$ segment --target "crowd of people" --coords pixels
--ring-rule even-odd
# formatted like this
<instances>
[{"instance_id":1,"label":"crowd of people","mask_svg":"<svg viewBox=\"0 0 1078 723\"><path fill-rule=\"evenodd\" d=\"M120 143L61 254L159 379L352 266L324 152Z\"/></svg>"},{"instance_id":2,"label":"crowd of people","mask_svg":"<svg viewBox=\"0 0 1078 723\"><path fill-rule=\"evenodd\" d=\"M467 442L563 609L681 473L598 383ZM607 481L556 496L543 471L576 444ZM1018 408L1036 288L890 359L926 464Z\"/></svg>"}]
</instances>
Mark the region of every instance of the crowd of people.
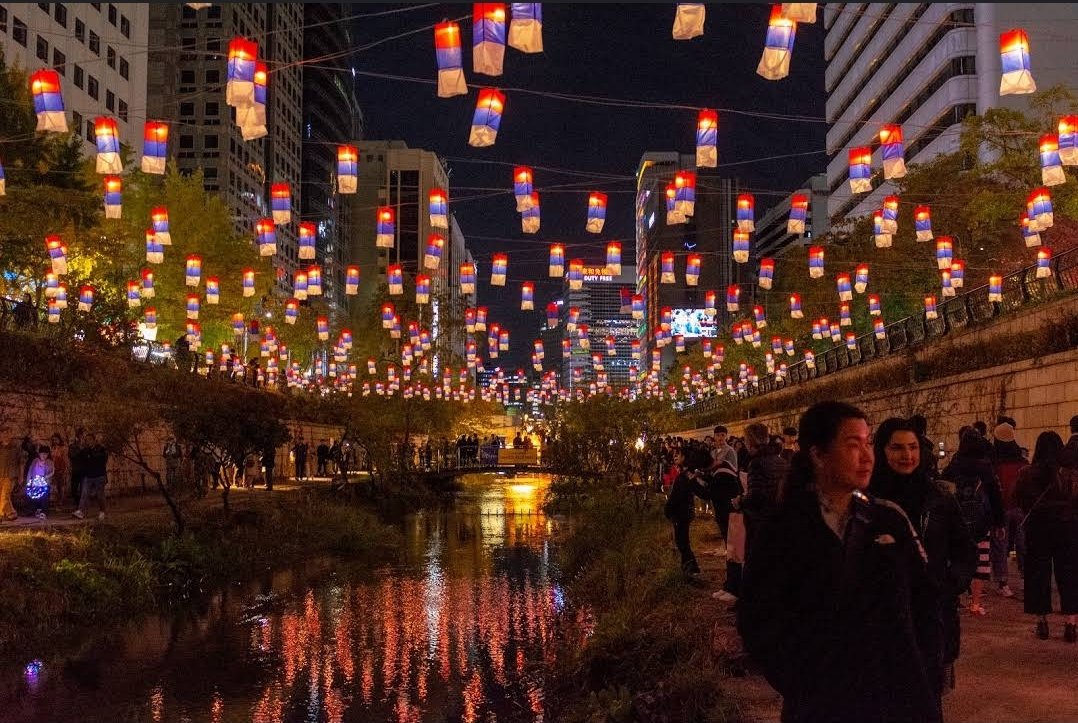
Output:
<instances>
[{"instance_id":1,"label":"crowd of people","mask_svg":"<svg viewBox=\"0 0 1078 723\"><path fill-rule=\"evenodd\" d=\"M942 696L955 686L954 664L961 649L961 612L980 617L988 614L985 588L992 580L1003 605L1014 596L1009 573L1012 554L1024 583L1024 612L1033 617L1035 638L1049 640L1053 573L1058 590L1064 643L1078 642L1078 417L1071 419L1068 442L1052 430L1039 434L1031 455L1017 443L1015 419L1000 417L992 431L981 421L959 429L957 450L941 468L945 452L929 439L924 417L886 419L872 430L863 411L841 402L824 402L807 410L797 426L773 435L764 424L749 424L739 439L720 426L703 441L678 438L661 439L658 455L668 517L685 574L695 576L701 571L688 535L700 499L708 503L725 546L713 552L727 556L725 583L713 596L734 606L745 648L783 698L783 721L942 720Z\"/></svg>"},{"instance_id":2,"label":"crowd of people","mask_svg":"<svg viewBox=\"0 0 1078 723\"><path fill-rule=\"evenodd\" d=\"M46 440L35 440L28 434L16 443L11 428L4 426L0 428L0 522L15 522L20 515L46 520L53 505L71 508L74 516L82 519L96 502L98 520L105 518L105 491L109 452L100 433L87 433L80 427L69 443L59 431Z\"/></svg>"}]
</instances>

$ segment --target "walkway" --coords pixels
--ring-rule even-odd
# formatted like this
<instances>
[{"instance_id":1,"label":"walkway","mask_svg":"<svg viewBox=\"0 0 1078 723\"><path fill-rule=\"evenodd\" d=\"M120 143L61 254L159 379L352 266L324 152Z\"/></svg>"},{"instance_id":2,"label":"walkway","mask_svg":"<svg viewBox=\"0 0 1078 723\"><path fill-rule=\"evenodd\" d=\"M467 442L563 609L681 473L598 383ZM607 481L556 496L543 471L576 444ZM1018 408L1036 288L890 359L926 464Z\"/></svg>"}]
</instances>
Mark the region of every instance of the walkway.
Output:
<instances>
[{"instance_id":1,"label":"walkway","mask_svg":"<svg viewBox=\"0 0 1078 723\"><path fill-rule=\"evenodd\" d=\"M1050 622L1052 638L1046 641L1037 640L1033 634L1033 619L1022 613L1022 583L1012 562L1011 583L1017 597L1009 599L998 596L992 583L984 601L989 614L983 618L963 615L962 653L957 664L957 689L943 699L946 723L1078 721L1078 695L1075 678L1078 673L1078 645L1062 643L1062 620L1057 615ZM722 547L712 526L697 525L694 531L694 548L705 552L699 556L707 589L689 589L704 616L714 620L713 649L732 660L732 676L721 682L723 690L740 705L743 721L778 721L782 700L745 658L735 628L734 613L729 607L712 599L710 593L721 588L725 573L725 557L711 555L707 552Z\"/></svg>"}]
</instances>

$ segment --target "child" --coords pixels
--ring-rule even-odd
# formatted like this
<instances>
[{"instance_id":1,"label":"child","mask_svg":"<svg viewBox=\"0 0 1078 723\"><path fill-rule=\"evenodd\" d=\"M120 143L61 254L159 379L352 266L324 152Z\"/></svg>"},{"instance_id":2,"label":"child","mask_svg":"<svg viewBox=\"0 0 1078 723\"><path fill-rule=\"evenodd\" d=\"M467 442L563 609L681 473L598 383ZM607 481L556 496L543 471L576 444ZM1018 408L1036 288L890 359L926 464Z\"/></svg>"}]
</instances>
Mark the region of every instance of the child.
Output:
<instances>
[{"instance_id":1,"label":"child","mask_svg":"<svg viewBox=\"0 0 1078 723\"><path fill-rule=\"evenodd\" d=\"M37 448L37 456L31 461L26 478L26 496L36 508L35 516L39 519L45 519L50 497L51 483L55 470L50 448L44 444Z\"/></svg>"}]
</instances>

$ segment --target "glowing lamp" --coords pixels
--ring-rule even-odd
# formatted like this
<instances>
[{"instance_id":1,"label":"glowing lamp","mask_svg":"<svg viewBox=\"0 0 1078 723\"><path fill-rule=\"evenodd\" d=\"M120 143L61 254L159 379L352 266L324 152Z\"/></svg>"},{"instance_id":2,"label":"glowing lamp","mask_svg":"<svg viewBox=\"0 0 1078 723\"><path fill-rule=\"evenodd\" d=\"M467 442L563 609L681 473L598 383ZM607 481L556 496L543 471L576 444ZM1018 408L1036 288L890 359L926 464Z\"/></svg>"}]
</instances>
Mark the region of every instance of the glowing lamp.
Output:
<instances>
[{"instance_id":1,"label":"glowing lamp","mask_svg":"<svg viewBox=\"0 0 1078 723\"><path fill-rule=\"evenodd\" d=\"M1066 115L1061 118L1058 124L1058 146L1060 158L1063 165L1068 166L1078 165L1078 115Z\"/></svg>"},{"instance_id":2,"label":"glowing lamp","mask_svg":"<svg viewBox=\"0 0 1078 723\"><path fill-rule=\"evenodd\" d=\"M142 298L155 298L154 272L149 269L143 269L141 272L141 280L142 284L141 293Z\"/></svg>"},{"instance_id":3,"label":"glowing lamp","mask_svg":"<svg viewBox=\"0 0 1078 723\"><path fill-rule=\"evenodd\" d=\"M1059 185L1066 182L1059 146L1059 136L1055 134L1046 134L1041 136L1039 141L1042 182L1045 186Z\"/></svg>"},{"instance_id":4,"label":"glowing lamp","mask_svg":"<svg viewBox=\"0 0 1078 723\"><path fill-rule=\"evenodd\" d=\"M458 23L450 21L436 24L434 30L437 70L438 97L445 98L468 93L462 65L461 32Z\"/></svg>"},{"instance_id":5,"label":"glowing lamp","mask_svg":"<svg viewBox=\"0 0 1078 723\"><path fill-rule=\"evenodd\" d=\"M795 293L790 295L789 300L789 309L791 318L796 319L800 319L804 317L802 309L801 298L799 294Z\"/></svg>"},{"instance_id":6,"label":"glowing lamp","mask_svg":"<svg viewBox=\"0 0 1078 723\"><path fill-rule=\"evenodd\" d=\"M84 312L89 312L94 302L94 290L92 286L86 285L80 287L78 299L78 310Z\"/></svg>"},{"instance_id":7,"label":"glowing lamp","mask_svg":"<svg viewBox=\"0 0 1078 723\"><path fill-rule=\"evenodd\" d=\"M919 205L914 209L914 214L916 237L916 241L920 242L931 241L933 238L933 234L931 220L931 211L929 206L925 205Z\"/></svg>"},{"instance_id":8,"label":"glowing lamp","mask_svg":"<svg viewBox=\"0 0 1078 723\"><path fill-rule=\"evenodd\" d=\"M954 288L964 288L965 263L963 260L959 260L955 259L952 263L950 271L951 283Z\"/></svg>"},{"instance_id":9,"label":"glowing lamp","mask_svg":"<svg viewBox=\"0 0 1078 723\"><path fill-rule=\"evenodd\" d=\"M1037 259L1035 277L1039 279L1051 277L1052 272L1051 266L1052 254L1051 249L1047 247L1041 247L1037 253Z\"/></svg>"},{"instance_id":10,"label":"glowing lamp","mask_svg":"<svg viewBox=\"0 0 1078 723\"><path fill-rule=\"evenodd\" d=\"M858 293L864 293L869 282L869 266L866 264L861 264L855 269L854 290Z\"/></svg>"},{"instance_id":11,"label":"glowing lamp","mask_svg":"<svg viewBox=\"0 0 1078 723\"><path fill-rule=\"evenodd\" d=\"M141 169L144 173L161 175L165 173L167 161L167 151L169 128L167 122L148 120L144 125L143 155L141 161Z\"/></svg>"},{"instance_id":12,"label":"glowing lamp","mask_svg":"<svg viewBox=\"0 0 1078 723\"><path fill-rule=\"evenodd\" d=\"M817 3L782 3L782 12L787 19L799 23L813 24L816 20L817 8Z\"/></svg>"},{"instance_id":13,"label":"glowing lamp","mask_svg":"<svg viewBox=\"0 0 1078 723\"><path fill-rule=\"evenodd\" d=\"M307 272L303 271L297 271L294 276L293 285L293 295L300 301L308 299L308 291L309 285Z\"/></svg>"},{"instance_id":14,"label":"glowing lamp","mask_svg":"<svg viewBox=\"0 0 1078 723\"><path fill-rule=\"evenodd\" d=\"M788 75L796 31L796 22L784 16L781 4L774 4L771 11L765 41L763 53L757 69L758 74L768 80L780 80Z\"/></svg>"},{"instance_id":15,"label":"glowing lamp","mask_svg":"<svg viewBox=\"0 0 1078 723\"><path fill-rule=\"evenodd\" d=\"M317 226L312 222L300 222L298 225L298 258L301 260L314 260L316 257L317 233Z\"/></svg>"},{"instance_id":16,"label":"glowing lamp","mask_svg":"<svg viewBox=\"0 0 1078 723\"><path fill-rule=\"evenodd\" d=\"M475 331L484 331L487 329L488 311L488 307L481 306L476 308L475 327Z\"/></svg>"},{"instance_id":17,"label":"glowing lamp","mask_svg":"<svg viewBox=\"0 0 1078 723\"><path fill-rule=\"evenodd\" d=\"M1015 28L1000 34L1001 71L1000 95L1027 94L1035 92L1036 86L1031 70L1029 47L1029 41L1025 30Z\"/></svg>"},{"instance_id":18,"label":"glowing lamp","mask_svg":"<svg viewBox=\"0 0 1078 723\"><path fill-rule=\"evenodd\" d=\"M804 235L806 228L806 223L808 215L809 201L809 196L804 193L794 193L791 198L791 203L790 212L787 224L787 234Z\"/></svg>"},{"instance_id":19,"label":"glowing lamp","mask_svg":"<svg viewBox=\"0 0 1078 723\"><path fill-rule=\"evenodd\" d=\"M197 320L198 318L200 307L200 296L196 293L186 295L186 318L190 320Z\"/></svg>"},{"instance_id":20,"label":"glowing lamp","mask_svg":"<svg viewBox=\"0 0 1078 723\"><path fill-rule=\"evenodd\" d=\"M632 310L632 291L627 287L621 287L619 290L619 314L630 314Z\"/></svg>"},{"instance_id":21,"label":"glowing lamp","mask_svg":"<svg viewBox=\"0 0 1078 723\"><path fill-rule=\"evenodd\" d=\"M813 350L804 350L804 361L807 368L811 370L816 368L815 357Z\"/></svg>"},{"instance_id":22,"label":"glowing lamp","mask_svg":"<svg viewBox=\"0 0 1078 723\"><path fill-rule=\"evenodd\" d=\"M765 328L767 325L765 307L756 304L753 308L753 315L757 328Z\"/></svg>"},{"instance_id":23,"label":"glowing lamp","mask_svg":"<svg viewBox=\"0 0 1078 723\"><path fill-rule=\"evenodd\" d=\"M476 309L470 307L465 309L464 316L466 331L470 334L475 332Z\"/></svg>"},{"instance_id":24,"label":"glowing lamp","mask_svg":"<svg viewBox=\"0 0 1078 723\"><path fill-rule=\"evenodd\" d=\"M188 255L186 259L185 286L198 286L200 282L202 263L202 258L197 255Z\"/></svg>"},{"instance_id":25,"label":"glowing lamp","mask_svg":"<svg viewBox=\"0 0 1078 723\"><path fill-rule=\"evenodd\" d=\"M644 318L645 306L643 294L633 294L631 300L631 315L634 320L640 320Z\"/></svg>"},{"instance_id":26,"label":"glowing lamp","mask_svg":"<svg viewBox=\"0 0 1078 723\"><path fill-rule=\"evenodd\" d=\"M696 135L696 166L701 167L717 167L717 142L718 116L716 111L708 109L703 109L699 112Z\"/></svg>"},{"instance_id":27,"label":"glowing lamp","mask_svg":"<svg viewBox=\"0 0 1078 723\"><path fill-rule=\"evenodd\" d=\"M476 293L476 284L477 276L475 264L471 262L462 262L460 265L459 276L461 293L467 295Z\"/></svg>"},{"instance_id":28,"label":"glowing lamp","mask_svg":"<svg viewBox=\"0 0 1078 723\"><path fill-rule=\"evenodd\" d=\"M514 168L514 194L516 202L516 210L521 213L531 207L532 201L531 197L534 190L533 177L533 172L531 168L527 166L518 166Z\"/></svg>"},{"instance_id":29,"label":"glowing lamp","mask_svg":"<svg viewBox=\"0 0 1078 723\"><path fill-rule=\"evenodd\" d=\"M873 212L873 220L874 240L876 248L887 248L891 247L893 238L892 234L887 233L884 229L883 209L880 209Z\"/></svg>"},{"instance_id":30,"label":"glowing lamp","mask_svg":"<svg viewBox=\"0 0 1078 723\"><path fill-rule=\"evenodd\" d=\"M733 246L732 257L735 262L740 263L745 263L749 260L750 233L739 230L733 230Z\"/></svg>"},{"instance_id":31,"label":"glowing lamp","mask_svg":"<svg viewBox=\"0 0 1078 723\"><path fill-rule=\"evenodd\" d=\"M498 348L500 352L509 351L509 331L505 329L500 329L498 336Z\"/></svg>"},{"instance_id":32,"label":"glowing lamp","mask_svg":"<svg viewBox=\"0 0 1078 723\"><path fill-rule=\"evenodd\" d=\"M562 277L564 273L565 259L565 253L564 246L558 242L550 246L548 268L550 277Z\"/></svg>"},{"instance_id":33,"label":"glowing lamp","mask_svg":"<svg viewBox=\"0 0 1078 723\"><path fill-rule=\"evenodd\" d=\"M884 178L888 180L905 177L906 173L906 168L904 160L904 144L901 126L893 124L885 124L881 129L879 135Z\"/></svg>"},{"instance_id":34,"label":"glowing lamp","mask_svg":"<svg viewBox=\"0 0 1078 723\"><path fill-rule=\"evenodd\" d=\"M49 255L53 273L56 275L66 275L68 271L66 253L66 247L60 237L56 235L50 235L45 238L47 251Z\"/></svg>"},{"instance_id":35,"label":"glowing lamp","mask_svg":"<svg viewBox=\"0 0 1078 723\"><path fill-rule=\"evenodd\" d=\"M396 316L393 304L389 303L384 303L381 308L382 327L385 329L389 329L393 326L393 322Z\"/></svg>"},{"instance_id":36,"label":"glowing lamp","mask_svg":"<svg viewBox=\"0 0 1078 723\"><path fill-rule=\"evenodd\" d=\"M849 179L851 192L855 194L868 192L872 190L871 178L872 174L872 150L870 146L851 148L848 154L849 162Z\"/></svg>"},{"instance_id":37,"label":"glowing lamp","mask_svg":"<svg viewBox=\"0 0 1078 723\"><path fill-rule=\"evenodd\" d=\"M673 315L673 311L672 307L662 307L660 311L660 328L664 331L669 331L672 326Z\"/></svg>"},{"instance_id":38,"label":"glowing lamp","mask_svg":"<svg viewBox=\"0 0 1078 723\"><path fill-rule=\"evenodd\" d=\"M666 251L661 253L660 258L660 265L661 269L660 278L660 283L670 284L675 283L674 264L674 256L673 252Z\"/></svg>"},{"instance_id":39,"label":"glowing lamp","mask_svg":"<svg viewBox=\"0 0 1078 723\"><path fill-rule=\"evenodd\" d=\"M572 343L570 339L564 338L561 343L562 357L563 359L570 358L572 351Z\"/></svg>"},{"instance_id":40,"label":"glowing lamp","mask_svg":"<svg viewBox=\"0 0 1078 723\"><path fill-rule=\"evenodd\" d=\"M501 3L474 3L473 8L473 72L494 76L502 76L506 39L506 6Z\"/></svg>"},{"instance_id":41,"label":"glowing lamp","mask_svg":"<svg viewBox=\"0 0 1078 723\"><path fill-rule=\"evenodd\" d=\"M699 281L701 266L701 256L696 253L691 253L687 256L686 267L686 286L697 286Z\"/></svg>"},{"instance_id":42,"label":"glowing lamp","mask_svg":"<svg viewBox=\"0 0 1078 723\"><path fill-rule=\"evenodd\" d=\"M857 351L857 339L856 334L852 332L848 332L845 337L846 346L847 350L852 351Z\"/></svg>"},{"instance_id":43,"label":"glowing lamp","mask_svg":"<svg viewBox=\"0 0 1078 723\"><path fill-rule=\"evenodd\" d=\"M129 308L134 308L139 307L141 303L140 296L140 285L138 281L128 281L126 285L126 294L127 304Z\"/></svg>"},{"instance_id":44,"label":"glowing lamp","mask_svg":"<svg viewBox=\"0 0 1078 723\"><path fill-rule=\"evenodd\" d=\"M739 231L750 233L755 230L754 217L754 197L750 194L739 194L736 200L736 217L737 227Z\"/></svg>"},{"instance_id":45,"label":"glowing lamp","mask_svg":"<svg viewBox=\"0 0 1078 723\"><path fill-rule=\"evenodd\" d=\"M758 277L758 283L761 288L768 290L772 289L774 274L775 262L773 258L761 258Z\"/></svg>"},{"instance_id":46,"label":"glowing lamp","mask_svg":"<svg viewBox=\"0 0 1078 723\"><path fill-rule=\"evenodd\" d=\"M376 212L376 247L380 248L393 249L395 245L396 232L395 223L395 210L389 206L380 206Z\"/></svg>"},{"instance_id":47,"label":"glowing lamp","mask_svg":"<svg viewBox=\"0 0 1078 723\"><path fill-rule=\"evenodd\" d=\"M65 133L68 131L59 73L52 69L40 69L30 75L29 84L37 121L36 131Z\"/></svg>"},{"instance_id":48,"label":"glowing lamp","mask_svg":"<svg viewBox=\"0 0 1078 723\"><path fill-rule=\"evenodd\" d=\"M873 321L873 326L875 338L879 340L886 340L886 328L884 320L882 318L878 318Z\"/></svg>"},{"instance_id":49,"label":"glowing lamp","mask_svg":"<svg viewBox=\"0 0 1078 723\"><path fill-rule=\"evenodd\" d=\"M255 223L256 239L260 256L273 256L276 252L276 244L277 240L275 226L272 219L264 218L266 219L260 219ZM304 258L303 254L304 252L301 244L300 254L300 258Z\"/></svg>"},{"instance_id":50,"label":"glowing lamp","mask_svg":"<svg viewBox=\"0 0 1078 723\"><path fill-rule=\"evenodd\" d=\"M899 201L898 196L890 195L883 198L882 213L882 233L891 234L897 233L898 229L897 225Z\"/></svg>"},{"instance_id":51,"label":"glowing lamp","mask_svg":"<svg viewBox=\"0 0 1078 723\"><path fill-rule=\"evenodd\" d=\"M51 324L58 324L60 321L60 317L61 307L56 298L47 299L47 322Z\"/></svg>"},{"instance_id":52,"label":"glowing lamp","mask_svg":"<svg viewBox=\"0 0 1078 723\"><path fill-rule=\"evenodd\" d=\"M703 35L706 16L706 5L702 3L677 3L675 17L672 30L672 37L676 40L688 40Z\"/></svg>"},{"instance_id":53,"label":"glowing lamp","mask_svg":"<svg viewBox=\"0 0 1078 723\"><path fill-rule=\"evenodd\" d=\"M319 316L316 320L316 326L318 339L321 341L326 341L329 337L329 322L327 317L323 316Z\"/></svg>"},{"instance_id":54,"label":"glowing lamp","mask_svg":"<svg viewBox=\"0 0 1078 723\"><path fill-rule=\"evenodd\" d=\"M731 329L731 337L735 344L740 345L744 342L744 333L743 326L739 323L735 323Z\"/></svg>"},{"instance_id":55,"label":"glowing lamp","mask_svg":"<svg viewBox=\"0 0 1078 723\"><path fill-rule=\"evenodd\" d=\"M1002 276L996 275L992 275L989 279L989 284L988 301L991 303L1002 303Z\"/></svg>"},{"instance_id":56,"label":"glowing lamp","mask_svg":"<svg viewBox=\"0 0 1078 723\"><path fill-rule=\"evenodd\" d=\"M840 301L848 301L852 300L853 294L850 275L846 273L837 274L836 281L837 290Z\"/></svg>"},{"instance_id":57,"label":"glowing lamp","mask_svg":"<svg viewBox=\"0 0 1078 723\"><path fill-rule=\"evenodd\" d=\"M822 325L820 320L815 320L812 322L811 333L813 340L822 340L824 332L826 328L826 319Z\"/></svg>"},{"instance_id":58,"label":"glowing lamp","mask_svg":"<svg viewBox=\"0 0 1078 723\"><path fill-rule=\"evenodd\" d=\"M152 230L148 230L145 235L146 253L146 262L154 264L162 263L164 259L164 250L163 246L156 238Z\"/></svg>"},{"instance_id":59,"label":"glowing lamp","mask_svg":"<svg viewBox=\"0 0 1078 723\"><path fill-rule=\"evenodd\" d=\"M850 304L847 302L843 302L840 304L839 315L839 327L852 326L852 321Z\"/></svg>"},{"instance_id":60,"label":"glowing lamp","mask_svg":"<svg viewBox=\"0 0 1078 723\"><path fill-rule=\"evenodd\" d=\"M346 267L345 272L345 291L346 295L357 295L360 281L360 270L359 266L351 265Z\"/></svg>"},{"instance_id":61,"label":"glowing lamp","mask_svg":"<svg viewBox=\"0 0 1078 723\"><path fill-rule=\"evenodd\" d=\"M507 254L501 253L495 253L492 258L491 278L490 283L494 286L504 286L506 279L508 258Z\"/></svg>"},{"instance_id":62,"label":"glowing lamp","mask_svg":"<svg viewBox=\"0 0 1078 723\"><path fill-rule=\"evenodd\" d=\"M930 295L924 298L924 306L926 319L932 320L938 318L937 307L937 301L935 296Z\"/></svg>"},{"instance_id":63,"label":"glowing lamp","mask_svg":"<svg viewBox=\"0 0 1078 723\"><path fill-rule=\"evenodd\" d=\"M151 219L153 231L156 241L162 245L171 245L170 224L167 208L163 207L156 207L151 210Z\"/></svg>"},{"instance_id":64,"label":"glowing lamp","mask_svg":"<svg viewBox=\"0 0 1078 723\"><path fill-rule=\"evenodd\" d=\"M675 193L675 200L674 209L677 214L686 217L694 216L695 210L696 188L696 173L691 171L678 171L675 175L674 183Z\"/></svg>"},{"instance_id":65,"label":"glowing lamp","mask_svg":"<svg viewBox=\"0 0 1078 723\"><path fill-rule=\"evenodd\" d=\"M553 302L549 302L546 307L547 329L553 329L558 326L559 316L559 309L557 304Z\"/></svg>"},{"instance_id":66,"label":"glowing lamp","mask_svg":"<svg viewBox=\"0 0 1078 723\"><path fill-rule=\"evenodd\" d=\"M1052 202L1050 193L1047 188L1042 187L1034 190L1027 201L1027 210L1029 217L1037 226L1039 231L1045 230L1054 224L1054 218Z\"/></svg>"},{"instance_id":67,"label":"glowing lamp","mask_svg":"<svg viewBox=\"0 0 1078 723\"><path fill-rule=\"evenodd\" d=\"M240 37L234 37L229 44L227 60L226 103L233 107L249 106L255 103L254 85L255 81L256 61L258 48L256 42Z\"/></svg>"},{"instance_id":68,"label":"glowing lamp","mask_svg":"<svg viewBox=\"0 0 1078 723\"><path fill-rule=\"evenodd\" d=\"M521 303L520 307L522 311L534 310L534 282L522 282L521 293Z\"/></svg>"},{"instance_id":69,"label":"glowing lamp","mask_svg":"<svg viewBox=\"0 0 1078 723\"><path fill-rule=\"evenodd\" d=\"M592 233L601 233L605 222L607 206L607 195L597 192L593 192L589 195L586 227L586 231Z\"/></svg>"},{"instance_id":70,"label":"glowing lamp","mask_svg":"<svg viewBox=\"0 0 1078 723\"><path fill-rule=\"evenodd\" d=\"M717 293L713 290L707 290L705 293L705 301L704 310L706 315L713 318L717 315Z\"/></svg>"},{"instance_id":71,"label":"glowing lamp","mask_svg":"<svg viewBox=\"0 0 1078 723\"><path fill-rule=\"evenodd\" d=\"M617 276L621 274L622 243L615 241L610 241L606 247L606 273L610 275Z\"/></svg>"},{"instance_id":72,"label":"glowing lamp","mask_svg":"<svg viewBox=\"0 0 1078 723\"><path fill-rule=\"evenodd\" d=\"M739 305L740 289L738 284L732 284L727 287L726 298L726 308L728 312L733 313L738 311Z\"/></svg>"},{"instance_id":73,"label":"glowing lamp","mask_svg":"<svg viewBox=\"0 0 1078 723\"><path fill-rule=\"evenodd\" d=\"M511 3L512 15L508 35L508 45L524 53L543 53L542 27L542 3Z\"/></svg>"},{"instance_id":74,"label":"glowing lamp","mask_svg":"<svg viewBox=\"0 0 1078 723\"><path fill-rule=\"evenodd\" d=\"M97 151L96 162L96 172L100 174L122 174L123 164L120 155L120 147L117 122L113 117L95 117L94 130Z\"/></svg>"},{"instance_id":75,"label":"glowing lamp","mask_svg":"<svg viewBox=\"0 0 1078 723\"><path fill-rule=\"evenodd\" d=\"M505 104L505 95L493 88L484 88L480 90L471 126L469 138L469 145L476 147L486 147L494 144L500 127Z\"/></svg>"},{"instance_id":76,"label":"glowing lamp","mask_svg":"<svg viewBox=\"0 0 1078 723\"><path fill-rule=\"evenodd\" d=\"M254 295L255 291L255 272L251 269L245 269L242 273L242 279L243 297L250 297Z\"/></svg>"},{"instance_id":77,"label":"glowing lamp","mask_svg":"<svg viewBox=\"0 0 1078 723\"><path fill-rule=\"evenodd\" d=\"M812 246L809 250L808 258L809 270L809 274L810 278L822 278L824 271L825 251L822 246Z\"/></svg>"},{"instance_id":78,"label":"glowing lamp","mask_svg":"<svg viewBox=\"0 0 1078 723\"><path fill-rule=\"evenodd\" d=\"M157 320L156 309L153 307L149 307L144 311L143 322L143 326L148 330L153 330L157 328Z\"/></svg>"},{"instance_id":79,"label":"glowing lamp","mask_svg":"<svg viewBox=\"0 0 1078 723\"><path fill-rule=\"evenodd\" d=\"M579 290L583 288L584 272L584 263L582 259L571 259L569 263L567 279L570 290Z\"/></svg>"},{"instance_id":80,"label":"glowing lamp","mask_svg":"<svg viewBox=\"0 0 1078 723\"><path fill-rule=\"evenodd\" d=\"M950 269L941 271L941 295L944 297L952 297L956 295L956 291L952 283Z\"/></svg>"},{"instance_id":81,"label":"glowing lamp","mask_svg":"<svg viewBox=\"0 0 1078 723\"><path fill-rule=\"evenodd\" d=\"M666 221L667 225L675 225L687 222L687 217L678 211L677 198L677 189L675 184L672 182L665 187L666 209L667 210Z\"/></svg>"},{"instance_id":82,"label":"glowing lamp","mask_svg":"<svg viewBox=\"0 0 1078 723\"><path fill-rule=\"evenodd\" d=\"M247 326L243 314L238 312L233 314L231 323L233 334L237 336L243 336L247 331Z\"/></svg>"},{"instance_id":83,"label":"glowing lamp","mask_svg":"<svg viewBox=\"0 0 1078 723\"><path fill-rule=\"evenodd\" d=\"M521 212L521 226L524 233L534 234L539 231L541 224L541 210L538 192L532 192L531 197L530 204L528 208Z\"/></svg>"},{"instance_id":84,"label":"glowing lamp","mask_svg":"<svg viewBox=\"0 0 1078 723\"><path fill-rule=\"evenodd\" d=\"M937 237L936 246L936 257L938 269L943 270L950 270L953 258L953 242L951 237L945 236Z\"/></svg>"},{"instance_id":85,"label":"glowing lamp","mask_svg":"<svg viewBox=\"0 0 1078 723\"><path fill-rule=\"evenodd\" d=\"M431 270L438 269L445 245L445 238L438 234L433 233L429 235L424 256L424 268Z\"/></svg>"},{"instance_id":86,"label":"glowing lamp","mask_svg":"<svg viewBox=\"0 0 1078 723\"><path fill-rule=\"evenodd\" d=\"M290 188L288 183L275 183L271 185L271 207L273 220L275 224L279 225L288 224L291 220L291 211L292 205Z\"/></svg>"}]
</instances>

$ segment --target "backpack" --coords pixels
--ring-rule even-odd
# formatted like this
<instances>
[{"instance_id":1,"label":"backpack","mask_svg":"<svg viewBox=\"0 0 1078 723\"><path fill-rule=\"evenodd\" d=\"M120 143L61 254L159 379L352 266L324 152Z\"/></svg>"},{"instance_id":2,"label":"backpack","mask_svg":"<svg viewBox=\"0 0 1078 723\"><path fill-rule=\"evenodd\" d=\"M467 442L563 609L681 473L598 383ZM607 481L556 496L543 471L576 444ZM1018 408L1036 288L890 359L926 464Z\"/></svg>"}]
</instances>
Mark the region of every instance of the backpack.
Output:
<instances>
[{"instance_id":1,"label":"backpack","mask_svg":"<svg viewBox=\"0 0 1078 723\"><path fill-rule=\"evenodd\" d=\"M991 525L991 517L990 504L982 481L979 476L956 474L953 481L955 486L955 497L961 510L963 520L966 526L974 540L980 540L988 535Z\"/></svg>"}]
</instances>

